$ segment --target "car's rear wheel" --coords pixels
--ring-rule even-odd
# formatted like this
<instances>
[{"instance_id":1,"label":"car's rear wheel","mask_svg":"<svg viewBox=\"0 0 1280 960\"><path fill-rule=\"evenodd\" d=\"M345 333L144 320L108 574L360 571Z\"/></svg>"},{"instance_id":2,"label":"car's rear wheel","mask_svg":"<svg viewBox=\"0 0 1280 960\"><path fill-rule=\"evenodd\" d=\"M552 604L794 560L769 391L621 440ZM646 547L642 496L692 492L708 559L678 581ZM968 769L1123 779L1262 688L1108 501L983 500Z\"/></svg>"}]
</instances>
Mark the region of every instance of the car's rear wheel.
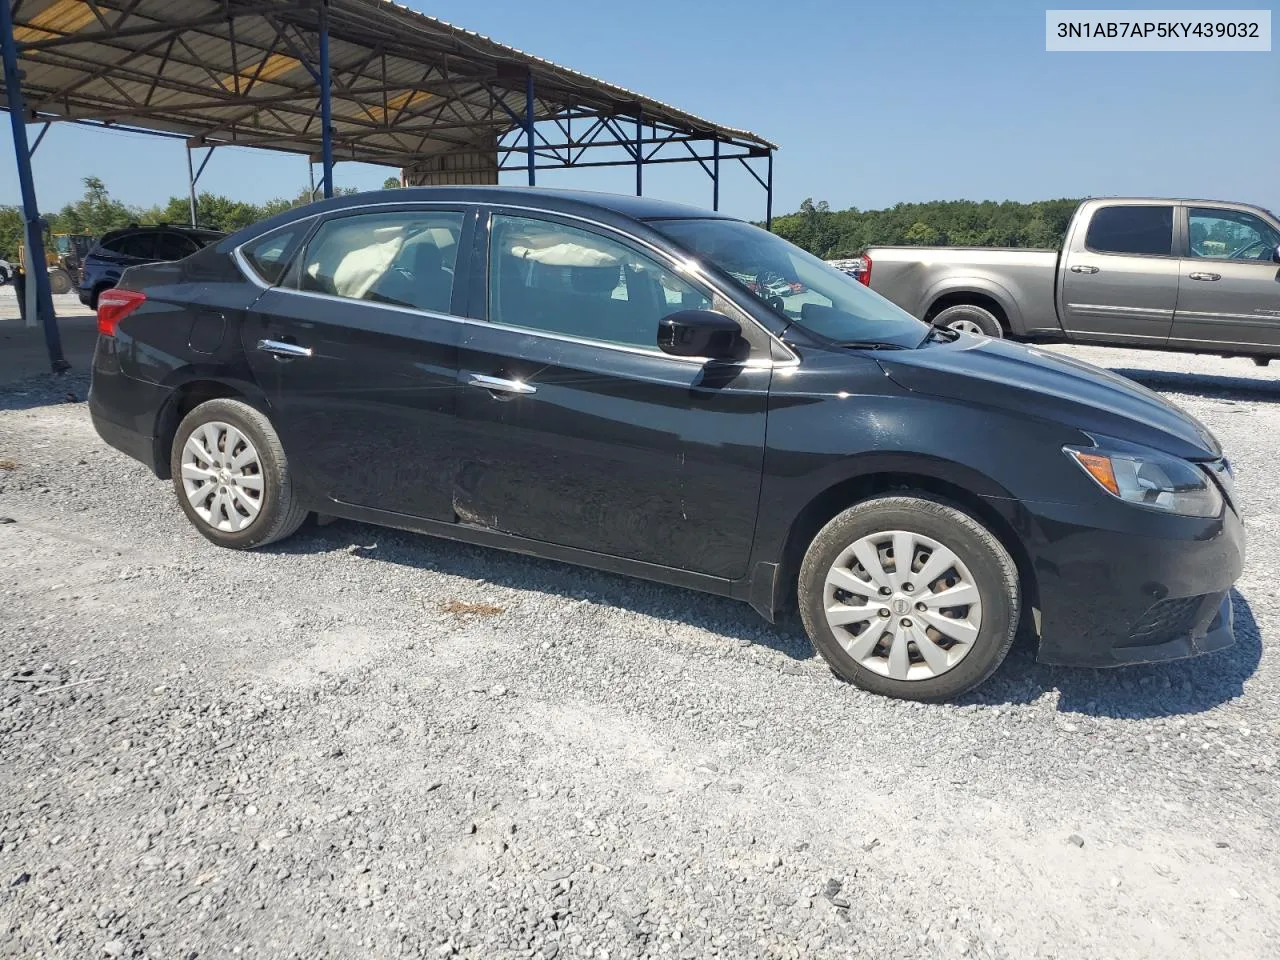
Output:
<instances>
[{"instance_id":1,"label":"car's rear wheel","mask_svg":"<svg viewBox=\"0 0 1280 960\"><path fill-rule=\"evenodd\" d=\"M998 318L990 311L974 304L958 304L942 310L932 318L932 322L935 326L944 327L963 332L984 335L994 338L1002 338L1004 334L1003 328Z\"/></svg>"},{"instance_id":2,"label":"car's rear wheel","mask_svg":"<svg viewBox=\"0 0 1280 960\"><path fill-rule=\"evenodd\" d=\"M798 593L801 616L810 638L835 674L857 686L886 696L925 701L951 700L979 685L997 669L1011 647L1018 623L1020 595L1016 565L1001 542L977 520L954 506L920 496L887 496L864 501L837 515L815 536L800 570Z\"/></svg>"},{"instance_id":3,"label":"car's rear wheel","mask_svg":"<svg viewBox=\"0 0 1280 960\"><path fill-rule=\"evenodd\" d=\"M96 310L102 293L108 290L113 289L114 285L109 283L105 283L95 286L92 292L89 305L91 309Z\"/></svg>"},{"instance_id":4,"label":"car's rear wheel","mask_svg":"<svg viewBox=\"0 0 1280 960\"><path fill-rule=\"evenodd\" d=\"M196 528L208 539L221 546L238 549L251 549L283 539L296 531L308 514L295 497L288 461L278 437L266 416L249 404L233 399L213 399L194 408L180 423L172 445L170 466L175 490L182 509Z\"/></svg>"}]
</instances>

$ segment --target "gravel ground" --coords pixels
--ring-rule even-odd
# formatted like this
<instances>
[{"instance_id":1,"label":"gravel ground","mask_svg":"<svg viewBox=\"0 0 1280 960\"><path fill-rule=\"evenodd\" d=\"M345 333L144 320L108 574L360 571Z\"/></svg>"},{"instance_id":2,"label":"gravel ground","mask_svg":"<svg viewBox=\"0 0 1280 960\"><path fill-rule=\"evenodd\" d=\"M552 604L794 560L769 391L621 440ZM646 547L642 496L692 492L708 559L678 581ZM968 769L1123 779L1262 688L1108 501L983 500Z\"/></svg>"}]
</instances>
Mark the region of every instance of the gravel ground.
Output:
<instances>
[{"instance_id":1,"label":"gravel ground","mask_svg":"<svg viewBox=\"0 0 1280 960\"><path fill-rule=\"evenodd\" d=\"M52 300L56 314L61 317L85 315L90 315L94 312L79 302L78 293L74 292L53 296ZM12 284L0 285L0 320L20 317L20 312L15 290Z\"/></svg>"},{"instance_id":2,"label":"gravel ground","mask_svg":"<svg viewBox=\"0 0 1280 960\"><path fill-rule=\"evenodd\" d=\"M743 605L666 587L345 522L314 529L258 554L219 551L188 526L168 487L98 441L84 410L85 379L37 380L0 393L0 518L0 603L0 954L28 957L703 957L1262 958L1280 951L1276 658L1263 654L1280 636L1276 493L1269 486L1280 450L1280 380L1244 361L1080 349L1069 352L1135 376L1191 410L1215 430L1236 462L1252 551L1236 597L1237 645L1193 662L1101 672L1040 667L1023 647L966 703L930 707L878 699L836 682L813 656L795 620L772 628Z\"/></svg>"}]
</instances>

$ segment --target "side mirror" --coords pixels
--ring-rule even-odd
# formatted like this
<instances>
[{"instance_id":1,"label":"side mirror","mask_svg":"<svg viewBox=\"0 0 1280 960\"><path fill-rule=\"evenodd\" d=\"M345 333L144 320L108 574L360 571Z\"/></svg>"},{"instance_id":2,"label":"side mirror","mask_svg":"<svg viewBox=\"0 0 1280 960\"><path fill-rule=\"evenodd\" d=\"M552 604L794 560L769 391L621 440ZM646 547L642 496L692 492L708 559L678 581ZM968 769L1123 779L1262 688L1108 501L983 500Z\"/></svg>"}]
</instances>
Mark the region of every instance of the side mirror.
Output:
<instances>
[{"instance_id":1,"label":"side mirror","mask_svg":"<svg viewBox=\"0 0 1280 960\"><path fill-rule=\"evenodd\" d=\"M690 357L702 357L719 360L737 359L742 352L743 341L739 324L725 315L711 311L699 310L679 310L660 319L656 343L663 352L673 356Z\"/></svg>"}]
</instances>

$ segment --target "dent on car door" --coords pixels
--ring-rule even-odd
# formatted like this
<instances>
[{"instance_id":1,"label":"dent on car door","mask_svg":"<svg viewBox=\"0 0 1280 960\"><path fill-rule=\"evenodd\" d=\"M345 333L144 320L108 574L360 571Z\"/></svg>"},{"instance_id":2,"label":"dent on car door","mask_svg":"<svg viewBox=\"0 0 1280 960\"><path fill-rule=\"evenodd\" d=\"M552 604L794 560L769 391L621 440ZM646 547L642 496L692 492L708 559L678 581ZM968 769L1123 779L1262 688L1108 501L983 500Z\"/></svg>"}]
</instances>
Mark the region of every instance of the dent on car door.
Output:
<instances>
[{"instance_id":1,"label":"dent on car door","mask_svg":"<svg viewBox=\"0 0 1280 960\"><path fill-rule=\"evenodd\" d=\"M603 228L532 214L494 214L489 232L488 323L469 326L460 350L458 408L462 461L453 496L458 519L529 539L726 578L744 576L753 537L762 469L766 407L771 372L767 366L710 364L666 355L656 348L659 318L683 308L728 308L707 289L669 269L656 255Z\"/></svg>"},{"instance_id":2,"label":"dent on car door","mask_svg":"<svg viewBox=\"0 0 1280 960\"><path fill-rule=\"evenodd\" d=\"M455 473L454 398L461 287L459 248L465 245L463 209L416 206L390 210L340 212L319 224L280 285L267 290L253 307L243 338L255 375L269 397L289 458L312 496L387 512L436 519L452 519L451 486ZM251 262L257 254L268 258L281 246L269 236L243 252Z\"/></svg>"},{"instance_id":3,"label":"dent on car door","mask_svg":"<svg viewBox=\"0 0 1280 960\"><path fill-rule=\"evenodd\" d=\"M1073 237L1063 263L1061 320L1066 332L1087 338L1151 344L1165 343L1172 325L1179 284L1179 264L1174 252L1174 209L1172 205L1124 204L1098 207L1092 212L1083 241Z\"/></svg>"},{"instance_id":4,"label":"dent on car door","mask_svg":"<svg viewBox=\"0 0 1280 960\"><path fill-rule=\"evenodd\" d=\"M1206 343L1280 348L1280 263L1276 262L1277 247L1280 243L1280 229L1252 212L1226 208L1186 207L1188 248L1181 262L1181 281L1171 341L1188 347Z\"/></svg>"}]
</instances>

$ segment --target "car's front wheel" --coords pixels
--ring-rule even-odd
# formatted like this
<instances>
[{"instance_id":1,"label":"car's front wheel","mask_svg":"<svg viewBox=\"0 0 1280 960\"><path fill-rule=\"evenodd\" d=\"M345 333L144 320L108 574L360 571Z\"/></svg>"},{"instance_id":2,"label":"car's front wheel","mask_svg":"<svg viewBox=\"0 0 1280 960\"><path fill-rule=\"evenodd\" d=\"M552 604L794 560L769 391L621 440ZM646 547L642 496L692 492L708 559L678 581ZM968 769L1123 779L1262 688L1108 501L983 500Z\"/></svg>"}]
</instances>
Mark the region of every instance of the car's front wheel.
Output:
<instances>
[{"instance_id":1,"label":"car's front wheel","mask_svg":"<svg viewBox=\"0 0 1280 960\"><path fill-rule=\"evenodd\" d=\"M278 436L266 416L248 404L234 399L214 399L199 405L182 419L173 441L170 464L174 488L183 511L202 534L217 545L238 549L250 549L281 540L295 532L308 514L295 496L290 468Z\"/></svg>"},{"instance_id":2,"label":"car's front wheel","mask_svg":"<svg viewBox=\"0 0 1280 960\"><path fill-rule=\"evenodd\" d=\"M858 686L882 695L924 701L942 701L957 697L985 681L1004 660L1016 632L1021 602L1016 564L1000 541L975 518L951 505L921 496L884 496L861 502L833 518L815 537L802 563L798 586L799 609L808 635L835 674Z\"/></svg>"}]
</instances>

